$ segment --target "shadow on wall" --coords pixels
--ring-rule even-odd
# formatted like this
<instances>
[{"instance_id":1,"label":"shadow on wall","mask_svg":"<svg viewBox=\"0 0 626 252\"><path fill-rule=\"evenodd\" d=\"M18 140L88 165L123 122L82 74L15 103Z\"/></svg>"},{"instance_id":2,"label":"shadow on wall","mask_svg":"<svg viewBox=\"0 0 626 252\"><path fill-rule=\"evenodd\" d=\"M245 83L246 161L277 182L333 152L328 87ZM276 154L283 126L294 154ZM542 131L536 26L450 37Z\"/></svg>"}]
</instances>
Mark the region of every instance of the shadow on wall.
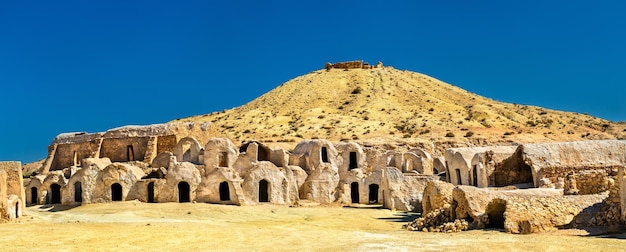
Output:
<instances>
[{"instance_id":1,"label":"shadow on wall","mask_svg":"<svg viewBox=\"0 0 626 252\"><path fill-rule=\"evenodd\" d=\"M580 229L587 231L589 236L595 236L603 234L608 234L623 233L621 237L618 236L613 238L626 239L626 229L620 221L607 218L607 213L611 213L610 208L613 206L605 201L599 202L584 209L572 219L572 221L568 225L556 226L560 229L569 229L573 228ZM619 207L615 205L615 210L619 213Z\"/></svg>"}]
</instances>

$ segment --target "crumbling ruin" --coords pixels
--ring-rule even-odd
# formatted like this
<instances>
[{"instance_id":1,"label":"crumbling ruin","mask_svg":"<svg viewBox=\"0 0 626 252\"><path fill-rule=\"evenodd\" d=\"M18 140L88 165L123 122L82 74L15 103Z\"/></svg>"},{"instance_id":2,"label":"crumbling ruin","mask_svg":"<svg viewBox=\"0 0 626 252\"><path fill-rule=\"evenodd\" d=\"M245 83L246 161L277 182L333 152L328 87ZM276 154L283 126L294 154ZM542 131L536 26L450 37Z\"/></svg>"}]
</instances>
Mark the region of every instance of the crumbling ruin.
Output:
<instances>
[{"instance_id":1,"label":"crumbling ruin","mask_svg":"<svg viewBox=\"0 0 626 252\"><path fill-rule=\"evenodd\" d=\"M485 173L489 187L483 188L459 185L454 187L447 183L440 183L429 182L424 192L423 209L423 217L407 224L406 229L413 230L448 232L462 231L471 228L500 228L512 233L527 233L551 231L560 228L577 228L595 226L621 226L625 219L626 185L624 181L624 167L626 163L626 141L608 140L577 142L530 144L518 146L510 156L506 157L511 150L500 149L498 157L494 150L485 151L485 148L475 148L473 161L465 163L469 158L462 158L463 154L472 154L471 148L463 149L448 149L446 160L454 159L453 167L448 163L448 168L475 166L479 172L461 172L461 174L478 174L478 180L471 184L483 187L485 176L481 174L479 165L486 165ZM460 184L467 183L468 179L462 179L452 176Z\"/></svg>"},{"instance_id":2,"label":"crumbling ruin","mask_svg":"<svg viewBox=\"0 0 626 252\"><path fill-rule=\"evenodd\" d=\"M303 202L314 202L320 204L377 204L389 209L422 212L422 217L407 225L410 230L453 232L476 228L500 228L512 233L544 232L559 228L607 225L624 221L625 190L624 167L626 160L626 141L595 141L458 148L446 149L445 156L435 157L421 148L392 149L365 147L355 142L334 143L319 139L301 141L291 152L249 140L238 147L227 138L211 138L207 132L190 132L190 125L152 125L144 127L124 127L97 134L76 133L59 135L52 143L42 173L32 177L20 194L11 187L0 187L0 197L4 216L19 215L23 208L20 204L55 204L72 205L131 200L154 203L165 202L199 202L240 205L271 204L297 205ZM17 182L5 169L0 169L0 185Z\"/></svg>"},{"instance_id":3,"label":"crumbling ruin","mask_svg":"<svg viewBox=\"0 0 626 252\"><path fill-rule=\"evenodd\" d=\"M25 193L23 185L22 170L22 164L19 162L0 162L0 222L7 220L19 218L25 212Z\"/></svg>"},{"instance_id":4,"label":"crumbling ruin","mask_svg":"<svg viewBox=\"0 0 626 252\"><path fill-rule=\"evenodd\" d=\"M227 138L207 138L204 145L187 131L173 128L189 128L180 126L149 125L144 128L136 126L119 128L104 133L90 134L83 133L62 134L53 141L42 173L32 177L25 187L27 204L56 204L73 205L117 201L138 200L144 202L200 202L224 204L249 205L264 203L293 205L305 201L327 204L378 204L400 210L419 210L421 206L421 194L427 181L438 179L433 173L432 157L422 149L412 149L402 152L392 152L365 147L353 142L343 142L335 144L325 140L310 140L299 143L291 153L282 149L269 147L257 141L248 141L237 147Z\"/></svg>"},{"instance_id":5,"label":"crumbling ruin","mask_svg":"<svg viewBox=\"0 0 626 252\"><path fill-rule=\"evenodd\" d=\"M361 60L358 60L354 61L343 62L331 63L327 63L325 64L325 68L326 70L335 69L342 69L346 70L351 69L365 69L382 68L383 66L382 62L379 61L376 65L371 65L368 63Z\"/></svg>"}]
</instances>

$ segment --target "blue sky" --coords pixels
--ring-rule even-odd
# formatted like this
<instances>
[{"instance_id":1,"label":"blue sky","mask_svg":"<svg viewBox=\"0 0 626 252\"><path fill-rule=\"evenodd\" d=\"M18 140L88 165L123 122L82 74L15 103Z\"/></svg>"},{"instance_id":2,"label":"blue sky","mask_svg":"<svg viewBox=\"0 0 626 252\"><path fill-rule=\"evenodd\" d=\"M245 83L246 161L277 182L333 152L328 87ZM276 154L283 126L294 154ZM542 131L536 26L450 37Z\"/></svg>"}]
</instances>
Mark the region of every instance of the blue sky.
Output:
<instances>
[{"instance_id":1,"label":"blue sky","mask_svg":"<svg viewBox=\"0 0 626 252\"><path fill-rule=\"evenodd\" d=\"M626 32L626 2L619 1L496 1L312 1L304 3L297 1L105 1L23 1L0 1L0 117L0 160L34 161L45 157L49 143L58 133L81 131L96 132L123 125L159 123L193 115L209 113L242 105L292 78L322 68L324 63L360 59L427 74L475 93L501 101L590 114L614 121L626 121Z\"/></svg>"}]
</instances>

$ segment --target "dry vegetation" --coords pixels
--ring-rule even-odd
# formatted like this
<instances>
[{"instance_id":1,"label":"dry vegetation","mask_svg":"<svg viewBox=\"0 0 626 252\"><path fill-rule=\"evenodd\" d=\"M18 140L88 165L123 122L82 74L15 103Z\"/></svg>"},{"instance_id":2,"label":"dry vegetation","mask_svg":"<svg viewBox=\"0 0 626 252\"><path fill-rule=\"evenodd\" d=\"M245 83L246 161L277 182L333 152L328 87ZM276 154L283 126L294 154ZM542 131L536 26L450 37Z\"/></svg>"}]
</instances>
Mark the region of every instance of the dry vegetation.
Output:
<instances>
[{"instance_id":1,"label":"dry vegetation","mask_svg":"<svg viewBox=\"0 0 626 252\"><path fill-rule=\"evenodd\" d=\"M583 231L569 231L544 234L514 235L495 230L477 230L451 234L437 233L410 232L402 229L402 225L416 216L409 214L382 209L363 209L332 207L292 207L272 205L248 206L241 207L221 205L183 203L165 203L153 204L130 201L117 203L87 205L69 209L47 208L36 205L27 209L28 215L16 222L0 224L0 241L3 251L90 251L206 251L210 250L233 251L320 251L339 250L362 251L382 250L401 251L440 251L451 250L474 251L584 251L614 251L622 249L624 234L601 237L576 236L571 234L586 235Z\"/></svg>"},{"instance_id":2,"label":"dry vegetation","mask_svg":"<svg viewBox=\"0 0 626 252\"><path fill-rule=\"evenodd\" d=\"M248 139L256 139L267 142L297 142L303 139L323 138L335 141L346 140L372 141L377 140L402 142L413 141L446 141L479 143L512 142L520 143L554 141L567 141L591 139L626 139L626 124L612 122L583 114L557 111L531 106L503 103L473 94L459 88L422 74L386 67L377 69L343 69L318 70L291 80L245 105L229 110L177 120L181 121L212 122L221 135L232 139L237 142Z\"/></svg>"}]
</instances>

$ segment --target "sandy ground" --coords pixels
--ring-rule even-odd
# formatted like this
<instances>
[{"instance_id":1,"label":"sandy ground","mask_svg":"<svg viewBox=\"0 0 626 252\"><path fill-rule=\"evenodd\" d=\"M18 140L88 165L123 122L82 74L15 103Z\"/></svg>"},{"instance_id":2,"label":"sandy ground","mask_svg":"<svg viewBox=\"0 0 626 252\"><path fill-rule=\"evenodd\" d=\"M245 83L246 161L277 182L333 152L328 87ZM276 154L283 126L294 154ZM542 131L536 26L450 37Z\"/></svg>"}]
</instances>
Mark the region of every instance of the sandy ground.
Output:
<instances>
[{"instance_id":1,"label":"sandy ground","mask_svg":"<svg viewBox=\"0 0 626 252\"><path fill-rule=\"evenodd\" d=\"M412 232L401 229L404 223L415 218L416 215L382 209L374 209L330 207L295 207L268 205L242 207L205 204L179 203L150 204L137 202L86 205L69 209L35 206L27 208L27 215L17 222L0 224L0 242L2 251L108 251L112 250L151 251L205 251L209 250L244 251L275 251L279 250L314 251L344 250L353 251L442 251L452 249L459 251L614 251L626 250L626 234L607 236L585 236L583 231L570 231L546 234L514 235L496 231L471 231L451 234Z\"/></svg>"}]
</instances>

